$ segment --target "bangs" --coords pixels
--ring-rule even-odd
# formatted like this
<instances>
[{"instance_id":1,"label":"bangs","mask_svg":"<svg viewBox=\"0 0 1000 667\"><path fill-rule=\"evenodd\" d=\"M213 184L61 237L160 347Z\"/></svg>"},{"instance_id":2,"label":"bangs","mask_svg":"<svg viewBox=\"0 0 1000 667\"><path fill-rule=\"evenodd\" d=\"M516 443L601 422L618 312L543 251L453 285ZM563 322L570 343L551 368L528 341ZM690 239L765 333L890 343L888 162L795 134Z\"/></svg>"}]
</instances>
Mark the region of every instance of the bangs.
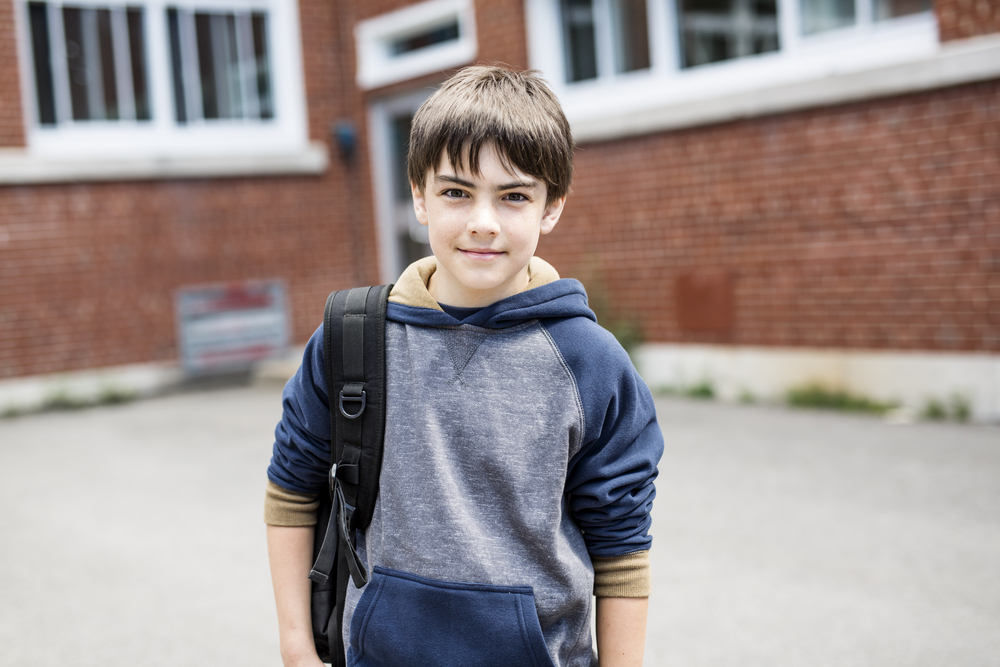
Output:
<instances>
[{"instance_id":1,"label":"bangs","mask_svg":"<svg viewBox=\"0 0 1000 667\"><path fill-rule=\"evenodd\" d=\"M428 171L436 170L443 155L457 168L467 168L472 174L480 175L480 153L487 144L495 145L502 167L512 174L515 169L545 181L549 201L560 198L568 192L572 174L572 158L573 144L569 125L554 94L535 72L520 73L497 67L472 67L464 70L448 81L421 106L413 120L408 153L408 176L411 182L423 187Z\"/></svg>"}]
</instances>

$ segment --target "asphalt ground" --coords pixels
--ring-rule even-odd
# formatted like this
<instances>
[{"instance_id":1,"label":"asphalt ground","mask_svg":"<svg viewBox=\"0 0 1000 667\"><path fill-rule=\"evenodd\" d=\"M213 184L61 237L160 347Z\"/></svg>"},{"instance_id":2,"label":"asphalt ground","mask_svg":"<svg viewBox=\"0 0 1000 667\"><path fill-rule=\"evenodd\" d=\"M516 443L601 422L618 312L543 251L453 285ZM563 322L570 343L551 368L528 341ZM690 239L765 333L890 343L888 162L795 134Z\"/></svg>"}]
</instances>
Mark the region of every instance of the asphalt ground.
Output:
<instances>
[{"instance_id":1,"label":"asphalt ground","mask_svg":"<svg viewBox=\"0 0 1000 667\"><path fill-rule=\"evenodd\" d=\"M876 418L660 398L657 405L667 444L654 514L653 577L646 664L685 667L957 666L1000 666L1000 428L949 424L890 425ZM280 413L280 387L248 386L178 394L129 404L0 420L0 665L23 667L280 666L260 507L273 430Z\"/></svg>"}]
</instances>

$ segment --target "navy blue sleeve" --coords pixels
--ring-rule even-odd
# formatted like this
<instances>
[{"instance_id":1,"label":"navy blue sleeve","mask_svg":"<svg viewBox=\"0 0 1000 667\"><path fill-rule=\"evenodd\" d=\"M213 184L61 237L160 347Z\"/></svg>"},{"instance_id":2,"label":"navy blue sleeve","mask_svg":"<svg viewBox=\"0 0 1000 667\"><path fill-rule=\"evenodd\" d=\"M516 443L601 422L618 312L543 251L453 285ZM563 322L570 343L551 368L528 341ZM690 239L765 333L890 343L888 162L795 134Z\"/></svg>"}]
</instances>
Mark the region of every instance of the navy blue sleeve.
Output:
<instances>
[{"instance_id":1,"label":"navy blue sleeve","mask_svg":"<svg viewBox=\"0 0 1000 667\"><path fill-rule=\"evenodd\" d=\"M322 325L307 342L301 367L285 386L282 399L283 415L275 430L275 438L272 457L267 473L268 479L284 489L305 494L316 494L326 488L330 465L330 442L331 436L327 389L325 384Z\"/></svg>"},{"instance_id":2,"label":"navy blue sleeve","mask_svg":"<svg viewBox=\"0 0 1000 667\"><path fill-rule=\"evenodd\" d=\"M658 463L663 451L663 438L657 423L652 396L627 355L611 334L585 317L544 322L574 376L583 405L585 430L582 446L569 463L566 490L570 512L581 529L590 554L596 557L612 557L649 549L652 540L648 534Z\"/></svg>"}]
</instances>

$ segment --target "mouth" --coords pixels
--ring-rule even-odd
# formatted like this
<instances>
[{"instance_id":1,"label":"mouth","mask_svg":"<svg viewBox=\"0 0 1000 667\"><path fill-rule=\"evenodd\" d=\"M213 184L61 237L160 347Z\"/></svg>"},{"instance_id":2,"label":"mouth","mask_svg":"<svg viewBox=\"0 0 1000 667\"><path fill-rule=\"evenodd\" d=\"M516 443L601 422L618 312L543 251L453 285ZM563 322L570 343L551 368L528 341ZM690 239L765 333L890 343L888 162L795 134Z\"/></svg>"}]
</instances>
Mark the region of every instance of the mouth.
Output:
<instances>
[{"instance_id":1,"label":"mouth","mask_svg":"<svg viewBox=\"0 0 1000 667\"><path fill-rule=\"evenodd\" d=\"M505 254L501 251L486 249L476 249L459 249L464 255L473 259L489 260L497 258Z\"/></svg>"}]
</instances>

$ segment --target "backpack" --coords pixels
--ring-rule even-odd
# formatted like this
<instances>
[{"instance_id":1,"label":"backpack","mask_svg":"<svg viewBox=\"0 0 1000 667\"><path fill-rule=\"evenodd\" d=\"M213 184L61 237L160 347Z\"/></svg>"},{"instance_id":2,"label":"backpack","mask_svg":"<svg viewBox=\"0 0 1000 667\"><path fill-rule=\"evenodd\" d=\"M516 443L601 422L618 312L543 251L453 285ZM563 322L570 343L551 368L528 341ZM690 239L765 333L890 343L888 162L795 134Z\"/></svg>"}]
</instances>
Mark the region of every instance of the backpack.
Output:
<instances>
[{"instance_id":1,"label":"backpack","mask_svg":"<svg viewBox=\"0 0 1000 667\"><path fill-rule=\"evenodd\" d=\"M366 529L371 520L378 491L385 426L386 400L385 325L388 298L392 285L334 291L327 299L324 317L324 350L325 376L329 399L331 439L330 493L321 495L313 547L314 564L308 578L312 579L311 612L314 643L322 661L341 667L345 661L342 625L348 578L359 588L368 582L368 573L356 550L355 531Z\"/></svg>"}]
</instances>

